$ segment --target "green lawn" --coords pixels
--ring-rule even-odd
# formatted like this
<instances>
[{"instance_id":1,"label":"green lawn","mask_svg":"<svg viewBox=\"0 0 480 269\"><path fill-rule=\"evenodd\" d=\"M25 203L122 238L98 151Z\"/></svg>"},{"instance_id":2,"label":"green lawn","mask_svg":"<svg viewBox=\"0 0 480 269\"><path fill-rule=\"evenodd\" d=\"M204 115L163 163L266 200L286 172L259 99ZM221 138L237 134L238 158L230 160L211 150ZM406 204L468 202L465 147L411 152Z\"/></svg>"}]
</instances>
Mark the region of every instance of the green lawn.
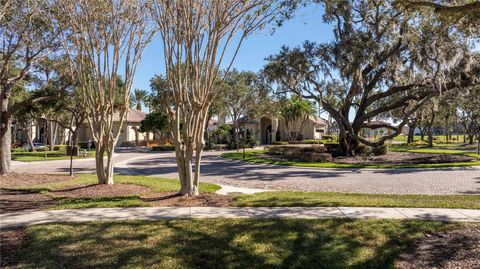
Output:
<instances>
[{"instance_id":1,"label":"green lawn","mask_svg":"<svg viewBox=\"0 0 480 269\"><path fill-rule=\"evenodd\" d=\"M442 208L459 208L480 209L480 195L403 195L357 194L310 192L288 191L277 191L260 193L249 195L233 195L233 201L231 206L353 206L376 207L419 207ZM80 174L75 178L63 181L38 185L18 187L14 189L27 189L33 192L40 192L52 197L57 200L58 204L51 206L50 209L62 209L108 207L127 207L150 206L137 195L125 197L74 198L59 196L51 191L96 184L96 177L92 174ZM151 188L153 192L176 192L180 188L178 180L139 176L115 175L115 183L143 185ZM221 188L220 186L207 183L200 183L200 191L206 193L213 193Z\"/></svg>"},{"instance_id":2,"label":"green lawn","mask_svg":"<svg viewBox=\"0 0 480 269\"><path fill-rule=\"evenodd\" d=\"M17 268L208 268L394 268L398 255L419 238L426 234L467 227L474 224L467 224L426 221L325 219L310 220L287 219L205 219L197 220L133 221L54 224L33 226L26 228L26 242L16 254Z\"/></svg>"},{"instance_id":3,"label":"green lawn","mask_svg":"<svg viewBox=\"0 0 480 269\"><path fill-rule=\"evenodd\" d=\"M447 149L440 147L435 146L432 148L423 147L405 146L393 146L389 148L390 151L405 152L417 153L438 154L447 154L460 155L464 155L480 159L480 155L476 154L477 153L473 151L468 149Z\"/></svg>"},{"instance_id":4,"label":"green lawn","mask_svg":"<svg viewBox=\"0 0 480 269\"><path fill-rule=\"evenodd\" d=\"M97 179L95 174L79 174L74 178L63 181L30 186L18 187L14 189L27 189L31 191L37 191L52 197L59 202L58 204L51 206L50 209L64 209L83 208L106 207L126 207L149 206L146 202L142 201L139 196L117 197L83 198L73 198L58 196L50 191L97 184ZM174 179L167 179L151 177L140 176L114 175L115 183L126 184L132 184L145 186L151 188L153 192L177 192L180 188L179 181ZM221 188L220 186L208 183L200 183L200 192L213 193Z\"/></svg>"},{"instance_id":5,"label":"green lawn","mask_svg":"<svg viewBox=\"0 0 480 269\"><path fill-rule=\"evenodd\" d=\"M242 152L230 152L222 154L221 157L236 160L240 160L257 163L294 166L305 167L328 168L370 168L374 169L397 168L430 168L453 167L457 167L480 166L480 160L472 162L441 163L433 164L419 164L397 165L393 165L383 164L379 165L351 164L347 164L328 162L321 163L319 162L306 162L298 161L276 160L269 159L258 156L258 155L267 152L263 150L250 150L245 152L245 159ZM455 154L463 154L480 158L480 156L474 153L467 153L464 152ZM428 153L444 153L439 150ZM408 150L397 150L400 151L410 151Z\"/></svg>"},{"instance_id":6,"label":"green lawn","mask_svg":"<svg viewBox=\"0 0 480 269\"><path fill-rule=\"evenodd\" d=\"M434 138L434 142L438 143L441 142L447 142L445 135L434 135L433 138ZM459 136L459 140L457 140L456 135L452 135L452 139L447 140L451 143L456 143L463 142L463 135L461 135ZM405 141L406 143L408 136L406 135L399 135L395 137L394 136L393 141ZM421 141L421 136L419 135L415 135L414 137L414 141ZM428 140L428 136L426 134L424 137L424 141L426 141Z\"/></svg>"},{"instance_id":7,"label":"green lawn","mask_svg":"<svg viewBox=\"0 0 480 269\"><path fill-rule=\"evenodd\" d=\"M12 152L12 160L26 162L42 161L55 160L63 160L70 159L70 156L66 156L66 154L65 150L59 150L55 151L48 151L46 152L47 158L45 158L45 151L29 152ZM87 151L87 157L85 158L91 158L95 157L95 150L89 150L91 151ZM77 159L81 159L86 157L80 156L76 157L73 158ZM79 153L83 155L83 151Z\"/></svg>"},{"instance_id":8,"label":"green lawn","mask_svg":"<svg viewBox=\"0 0 480 269\"><path fill-rule=\"evenodd\" d=\"M395 195L373 194L360 194L312 192L282 191L265 192L248 195L236 195L233 204L236 206L267 206L271 207L280 206L303 206L307 207L316 206L326 206L324 207L337 206L368 207L408 207L419 208L423 207L428 208L453 208L480 209L480 195Z\"/></svg>"}]
</instances>

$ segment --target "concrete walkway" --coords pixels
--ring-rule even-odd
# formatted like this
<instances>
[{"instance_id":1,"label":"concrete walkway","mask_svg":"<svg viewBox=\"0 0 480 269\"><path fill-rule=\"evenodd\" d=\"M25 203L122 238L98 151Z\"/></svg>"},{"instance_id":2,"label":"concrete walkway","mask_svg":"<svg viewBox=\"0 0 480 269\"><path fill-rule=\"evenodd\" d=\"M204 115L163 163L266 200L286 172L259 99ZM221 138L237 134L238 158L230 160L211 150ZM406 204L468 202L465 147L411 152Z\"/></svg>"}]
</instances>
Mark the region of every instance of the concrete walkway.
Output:
<instances>
[{"instance_id":1,"label":"concrete walkway","mask_svg":"<svg viewBox=\"0 0 480 269\"><path fill-rule=\"evenodd\" d=\"M355 219L368 218L432 220L453 221L480 222L480 210L461 209L423 208L383 208L361 207L138 207L136 208L100 208L44 211L29 211L0 214L0 229L12 227L39 224L43 223L64 222L108 221L121 220L154 220L184 218L351 218Z\"/></svg>"}]
</instances>

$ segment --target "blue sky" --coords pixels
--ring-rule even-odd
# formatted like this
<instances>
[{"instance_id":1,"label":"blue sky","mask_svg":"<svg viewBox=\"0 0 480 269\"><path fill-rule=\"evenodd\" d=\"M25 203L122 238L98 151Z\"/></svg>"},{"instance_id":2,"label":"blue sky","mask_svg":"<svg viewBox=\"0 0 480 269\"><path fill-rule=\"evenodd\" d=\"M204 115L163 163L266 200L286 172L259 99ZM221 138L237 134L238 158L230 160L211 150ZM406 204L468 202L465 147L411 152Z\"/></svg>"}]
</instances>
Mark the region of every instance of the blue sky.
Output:
<instances>
[{"instance_id":1,"label":"blue sky","mask_svg":"<svg viewBox=\"0 0 480 269\"><path fill-rule=\"evenodd\" d=\"M294 18L286 22L272 34L268 31L256 33L245 40L233 65L234 68L241 70L258 71L265 65L265 58L278 52L282 45L293 46L297 46L306 40L321 42L329 41L333 38L332 27L322 22L323 7L319 5L311 5L298 9ZM132 89L141 89L150 90L150 79L156 74L165 74L163 63L162 41L158 35L146 49L137 70Z\"/></svg>"}]
</instances>

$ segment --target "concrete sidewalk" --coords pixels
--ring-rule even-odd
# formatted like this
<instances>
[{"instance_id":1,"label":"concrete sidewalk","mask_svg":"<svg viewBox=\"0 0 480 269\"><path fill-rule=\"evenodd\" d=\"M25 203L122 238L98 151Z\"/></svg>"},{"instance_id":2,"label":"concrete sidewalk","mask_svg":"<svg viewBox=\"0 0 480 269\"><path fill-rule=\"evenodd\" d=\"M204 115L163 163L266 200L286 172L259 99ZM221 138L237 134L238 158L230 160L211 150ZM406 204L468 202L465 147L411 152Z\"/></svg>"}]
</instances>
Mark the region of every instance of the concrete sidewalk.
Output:
<instances>
[{"instance_id":1,"label":"concrete sidewalk","mask_svg":"<svg viewBox=\"0 0 480 269\"><path fill-rule=\"evenodd\" d=\"M30 225L45 223L60 222L112 221L117 220L155 220L181 218L350 218L357 219L364 218L409 219L453 221L480 222L480 210L462 209L424 208L385 208L363 207L137 207L135 208L100 208L42 211L28 211L0 214L0 229L10 227Z\"/></svg>"}]
</instances>

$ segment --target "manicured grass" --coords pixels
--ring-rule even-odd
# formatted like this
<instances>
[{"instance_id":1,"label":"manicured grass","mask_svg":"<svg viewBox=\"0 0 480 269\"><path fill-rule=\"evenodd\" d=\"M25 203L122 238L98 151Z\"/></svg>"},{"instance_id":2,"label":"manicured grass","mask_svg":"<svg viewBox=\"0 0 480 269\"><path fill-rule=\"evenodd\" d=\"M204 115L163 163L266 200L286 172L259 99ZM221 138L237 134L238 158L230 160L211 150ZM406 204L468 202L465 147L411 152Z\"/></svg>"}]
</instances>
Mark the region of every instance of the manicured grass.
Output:
<instances>
[{"instance_id":1,"label":"manicured grass","mask_svg":"<svg viewBox=\"0 0 480 269\"><path fill-rule=\"evenodd\" d=\"M47 151L47 158L45 158L45 151L29 152L12 152L12 160L26 162L42 161L57 160L63 160L70 159L70 156L66 156L66 154L65 150L57 151ZM95 157L95 150L89 150L91 151L87 151L87 157L79 156L73 158L76 159L91 158ZM84 153L82 151L80 154Z\"/></svg>"},{"instance_id":2,"label":"manicured grass","mask_svg":"<svg viewBox=\"0 0 480 269\"><path fill-rule=\"evenodd\" d=\"M476 153L469 150L453 149L434 148L416 147L396 146L398 147L391 147L390 149L391 151L404 152L418 153L437 154L447 154L460 155L464 155L480 159L480 155L476 154Z\"/></svg>"},{"instance_id":3,"label":"manicured grass","mask_svg":"<svg viewBox=\"0 0 480 269\"><path fill-rule=\"evenodd\" d=\"M416 207L480 209L480 195L398 195L364 194L328 193L314 192L280 191L278 192L266 192L249 195L234 195L231 206L353 206L376 207ZM49 208L54 209L94 208L107 207L127 207L150 206L137 195L124 197L75 198L56 196L52 191L75 187L92 185L97 183L95 175L87 174L82 174L73 179L58 182L32 186L26 186L18 188L41 192L54 198L58 203ZM115 175L115 183L143 185L151 188L153 192L175 192L179 190L178 180L139 176ZM200 183L200 192L213 193L221 188L220 186L207 183Z\"/></svg>"},{"instance_id":4,"label":"manicured grass","mask_svg":"<svg viewBox=\"0 0 480 269\"><path fill-rule=\"evenodd\" d=\"M133 221L53 224L28 227L26 231L26 242L16 254L16 259L20 268L195 268L393 268L400 253L406 249L417 239L428 233L434 233L474 225L466 224L425 221L324 219L319 220L291 219L204 219L195 220Z\"/></svg>"},{"instance_id":5,"label":"manicured grass","mask_svg":"<svg viewBox=\"0 0 480 269\"><path fill-rule=\"evenodd\" d=\"M438 143L441 142L445 142L447 141L445 135L434 135L433 138L434 138L434 142ZM406 135L400 135L395 137L391 140L398 141L405 141L406 143L408 136ZM419 135L415 135L414 137L414 141L421 141L421 136ZM456 136L452 136L452 139L449 139L449 142L460 142L456 140ZM426 140L427 142L428 137L426 134L424 137L425 142ZM463 136L460 136L460 141L463 141Z\"/></svg>"},{"instance_id":6,"label":"manicured grass","mask_svg":"<svg viewBox=\"0 0 480 269\"><path fill-rule=\"evenodd\" d=\"M59 201L59 203L48 208L50 209L69 209L92 208L101 208L124 207L149 207L148 203L144 202L137 196L131 196L127 197L113 197L91 198L77 198L57 197L53 198Z\"/></svg>"},{"instance_id":7,"label":"manicured grass","mask_svg":"<svg viewBox=\"0 0 480 269\"><path fill-rule=\"evenodd\" d=\"M145 186L151 188L155 192L171 192L178 191L180 187L179 181L175 179L168 179L153 177L125 175L114 175L114 182L124 184L132 184ZM49 191L63 189L71 187L92 185L98 183L97 178L95 174L77 174L75 178L70 179L63 181L30 186L18 187L21 189L36 189L40 191ZM221 188L220 186L213 184L200 182L200 191L209 193L213 193Z\"/></svg>"},{"instance_id":8,"label":"manicured grass","mask_svg":"<svg viewBox=\"0 0 480 269\"><path fill-rule=\"evenodd\" d=\"M268 206L272 207L277 206L304 206L308 207L315 206L346 206L369 207L387 207L438 208L453 208L480 209L480 195L399 195L367 194L329 193L315 192L274 191L276 192L265 192L248 195L236 195L233 204L236 206Z\"/></svg>"},{"instance_id":9,"label":"manicured grass","mask_svg":"<svg viewBox=\"0 0 480 269\"><path fill-rule=\"evenodd\" d=\"M230 152L222 154L221 157L236 160L240 160L257 163L294 166L305 167L328 168L370 168L374 169L397 168L431 168L454 167L463 167L476 166L480 165L480 161L470 162L443 163L429 164L419 164L397 165L381 164L377 165L367 164L347 164L328 162L321 163L319 162L304 162L298 161L276 160L269 159L258 156L258 155L267 152L263 150L253 150L245 152L245 159L242 152ZM473 157L477 155L473 153L461 153ZM439 151L434 153L440 153Z\"/></svg>"},{"instance_id":10,"label":"manicured grass","mask_svg":"<svg viewBox=\"0 0 480 269\"><path fill-rule=\"evenodd\" d=\"M51 191L83 186L93 185L98 183L96 175L92 174L78 174L76 177L68 180L43 184L39 185L19 187L15 189L27 189L33 191L37 191L50 196L57 200L58 204L51 206L51 209L62 209L106 207L126 207L149 206L149 204L141 200L139 196L117 197L82 198L74 198L55 196ZM167 179L141 176L114 175L114 181L118 184L130 184L146 186L152 189L152 192L177 192L180 188L179 181L174 179ZM221 188L220 186L208 183L200 183L200 192L213 193Z\"/></svg>"}]
</instances>

